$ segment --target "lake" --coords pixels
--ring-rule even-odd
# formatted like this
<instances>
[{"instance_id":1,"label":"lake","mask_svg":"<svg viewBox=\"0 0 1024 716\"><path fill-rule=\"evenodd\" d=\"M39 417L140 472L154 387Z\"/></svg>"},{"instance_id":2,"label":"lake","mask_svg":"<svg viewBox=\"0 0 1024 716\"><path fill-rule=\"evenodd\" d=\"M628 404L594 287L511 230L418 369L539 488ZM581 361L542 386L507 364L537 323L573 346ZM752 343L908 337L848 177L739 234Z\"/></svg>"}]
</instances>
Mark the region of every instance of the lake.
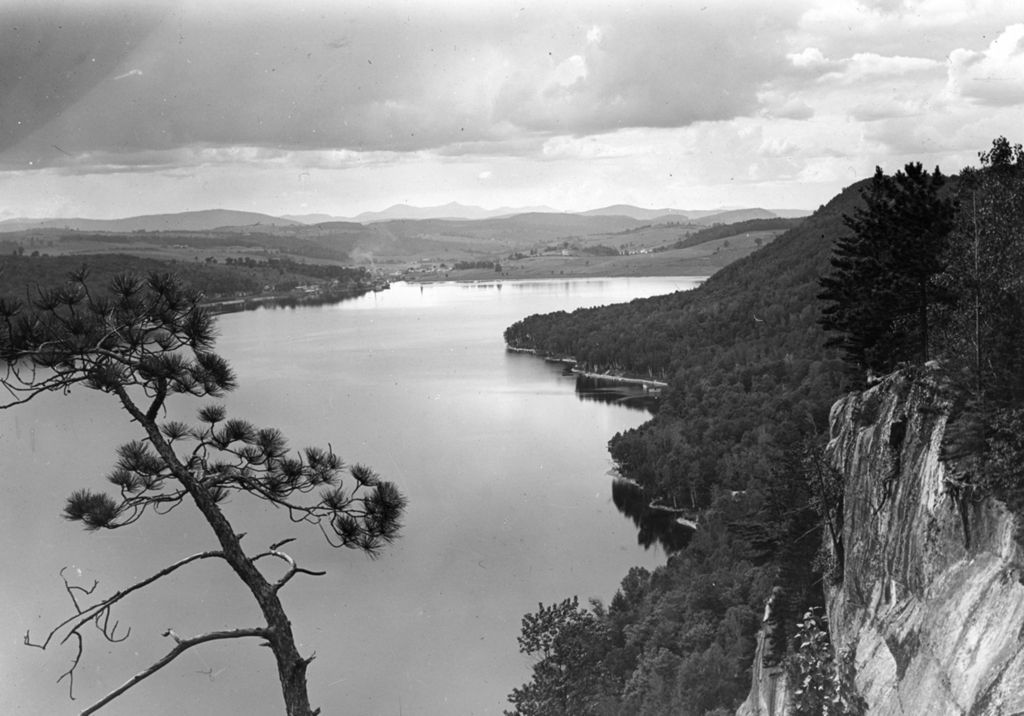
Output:
<instances>
[{"instance_id":1,"label":"lake","mask_svg":"<svg viewBox=\"0 0 1024 716\"><path fill-rule=\"evenodd\" d=\"M221 316L218 350L236 369L241 386L224 401L231 416L282 429L294 448L328 444L349 463L364 462L398 485L410 500L402 537L377 560L327 546L317 530L290 523L287 515L236 495L225 508L251 553L285 537L296 537L289 550L304 568L328 570L327 577L298 576L281 592L303 654L317 653L309 672L311 699L325 714L400 715L501 714L507 693L528 678L531 661L516 650L522 614L572 595L609 601L631 565L656 567L665 553L638 547L636 529L612 504L607 441L614 433L642 424L650 415L634 407L575 390L575 380L557 365L504 349L502 330L525 315L618 302L693 288L700 278L624 278L401 285L334 305L255 311ZM167 652L174 645L160 634L169 627L181 635L260 624L252 599L223 564L210 560L190 566L115 609L113 617L133 631L117 646L92 638L75 677L76 702L67 700L67 681L54 684L75 654L71 645L44 652L21 645L27 628L35 639L72 612L58 571L87 587L98 579L96 594L105 596L185 555L216 547L211 531L187 505L120 530L90 534L59 517L65 496L78 487L104 488L117 444L139 437L112 399L82 390L0 412L0 470L5 484L0 625L0 704L11 714L76 713ZM284 712L272 658L254 639L198 646L103 710L103 714L162 716L239 713L276 715ZM191 419L202 402L178 397L168 418Z\"/></svg>"}]
</instances>

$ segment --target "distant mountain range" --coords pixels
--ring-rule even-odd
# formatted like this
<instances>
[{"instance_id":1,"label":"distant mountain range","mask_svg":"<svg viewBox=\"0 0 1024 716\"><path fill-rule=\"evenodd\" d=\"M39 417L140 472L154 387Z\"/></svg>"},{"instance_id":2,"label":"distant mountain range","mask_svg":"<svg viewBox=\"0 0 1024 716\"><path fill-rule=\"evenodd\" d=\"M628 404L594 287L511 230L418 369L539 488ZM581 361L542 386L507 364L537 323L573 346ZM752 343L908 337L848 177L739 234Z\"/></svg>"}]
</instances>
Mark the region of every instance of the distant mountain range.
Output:
<instances>
[{"instance_id":1,"label":"distant mountain range","mask_svg":"<svg viewBox=\"0 0 1024 716\"><path fill-rule=\"evenodd\" d=\"M364 212L349 219L362 223L368 223L400 219L455 219L476 220L502 217L526 213L559 213L554 209L546 206L536 207L521 207L517 208L505 207L489 209L452 202L444 205L433 207L417 207L405 204L397 204L378 212Z\"/></svg>"},{"instance_id":2,"label":"distant mountain range","mask_svg":"<svg viewBox=\"0 0 1024 716\"><path fill-rule=\"evenodd\" d=\"M532 207L487 209L452 202L441 206L422 207L400 204L375 212L365 212L353 217L337 217L325 214L288 215L277 217L261 213L218 209L177 213L139 216L108 220L72 218L39 219L19 218L0 221L0 232L13 232L40 229L105 232L164 231L210 231L220 229L296 227L341 222L365 224L399 221L446 220L463 221L476 221L523 215L545 215L553 221L556 216L601 217L621 217L658 224L677 222L709 225L717 223L728 224L760 218L793 218L807 216L812 212L801 210L769 210L758 208L710 210L648 209L625 204L615 205L577 213L559 212L549 207Z\"/></svg>"},{"instance_id":3,"label":"distant mountain range","mask_svg":"<svg viewBox=\"0 0 1024 716\"><path fill-rule=\"evenodd\" d=\"M671 208L659 209L647 209L625 204L618 204L578 213L588 216L627 216L639 220L653 220L665 217L675 217L682 220L690 219L695 212L689 212Z\"/></svg>"},{"instance_id":4,"label":"distant mountain range","mask_svg":"<svg viewBox=\"0 0 1024 716\"><path fill-rule=\"evenodd\" d=\"M207 231L225 227L266 226L280 227L302 225L302 222L259 213L217 209L167 214L148 215L109 220L73 218L39 219L11 219L0 222L0 232L10 232L43 229L107 232L162 231Z\"/></svg>"}]
</instances>

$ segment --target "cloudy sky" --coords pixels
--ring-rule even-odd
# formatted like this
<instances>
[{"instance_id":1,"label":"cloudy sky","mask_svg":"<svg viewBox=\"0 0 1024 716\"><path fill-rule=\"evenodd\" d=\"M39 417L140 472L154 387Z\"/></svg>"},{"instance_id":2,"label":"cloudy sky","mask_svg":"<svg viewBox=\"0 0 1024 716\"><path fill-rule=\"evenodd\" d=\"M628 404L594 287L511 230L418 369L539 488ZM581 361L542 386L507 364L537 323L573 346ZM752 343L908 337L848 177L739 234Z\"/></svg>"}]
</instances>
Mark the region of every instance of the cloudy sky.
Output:
<instances>
[{"instance_id":1,"label":"cloudy sky","mask_svg":"<svg viewBox=\"0 0 1024 716\"><path fill-rule=\"evenodd\" d=\"M571 212L616 203L695 209L740 206L813 209L878 165L891 171L914 159L955 173L1000 135L1024 141L1024 5L1018 0L747 0L498 1L173 0L6 0L0 4L0 218L75 216L103 218L219 207L279 214L326 213L343 216L405 202L425 207L455 201L487 207L545 205Z\"/></svg>"}]
</instances>

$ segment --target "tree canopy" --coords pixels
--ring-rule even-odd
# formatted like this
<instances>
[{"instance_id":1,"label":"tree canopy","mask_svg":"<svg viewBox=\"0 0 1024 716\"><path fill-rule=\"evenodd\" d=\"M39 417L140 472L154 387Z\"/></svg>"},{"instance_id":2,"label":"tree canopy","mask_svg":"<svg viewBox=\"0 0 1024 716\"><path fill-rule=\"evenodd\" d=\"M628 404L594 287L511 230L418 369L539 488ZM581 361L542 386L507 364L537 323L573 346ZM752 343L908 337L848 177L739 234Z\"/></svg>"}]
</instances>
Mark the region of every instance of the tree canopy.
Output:
<instances>
[{"instance_id":1,"label":"tree canopy","mask_svg":"<svg viewBox=\"0 0 1024 716\"><path fill-rule=\"evenodd\" d=\"M961 209L950 241L949 268L944 278L949 290L959 298L954 305L935 311L942 327L943 349L942 358L949 384L956 390L955 408L944 438L944 453L956 483L954 493L966 497L977 492L996 496L1019 514L1024 513L1024 486L1018 469L1024 457L1024 320L1024 154L1020 144L1012 144L1004 137L998 137L988 151L979 154L981 167L964 170L958 192Z\"/></svg>"}]
</instances>

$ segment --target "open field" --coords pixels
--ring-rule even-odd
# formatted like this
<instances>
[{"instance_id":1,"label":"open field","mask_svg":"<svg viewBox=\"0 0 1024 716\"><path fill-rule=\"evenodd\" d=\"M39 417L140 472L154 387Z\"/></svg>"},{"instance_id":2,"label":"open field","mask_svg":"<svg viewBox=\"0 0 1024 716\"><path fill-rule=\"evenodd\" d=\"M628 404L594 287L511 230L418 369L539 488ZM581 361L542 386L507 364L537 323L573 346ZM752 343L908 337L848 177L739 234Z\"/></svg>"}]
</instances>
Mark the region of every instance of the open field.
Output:
<instances>
[{"instance_id":1,"label":"open field","mask_svg":"<svg viewBox=\"0 0 1024 716\"><path fill-rule=\"evenodd\" d=\"M567 277L678 276L706 276L714 273L726 265L749 254L772 241L781 231L755 232L707 242L694 247L647 253L614 256L562 255L545 255L502 261L500 271L482 268L462 270L424 268L406 272L402 278L417 281L469 280L491 280L495 278L524 279Z\"/></svg>"}]
</instances>

